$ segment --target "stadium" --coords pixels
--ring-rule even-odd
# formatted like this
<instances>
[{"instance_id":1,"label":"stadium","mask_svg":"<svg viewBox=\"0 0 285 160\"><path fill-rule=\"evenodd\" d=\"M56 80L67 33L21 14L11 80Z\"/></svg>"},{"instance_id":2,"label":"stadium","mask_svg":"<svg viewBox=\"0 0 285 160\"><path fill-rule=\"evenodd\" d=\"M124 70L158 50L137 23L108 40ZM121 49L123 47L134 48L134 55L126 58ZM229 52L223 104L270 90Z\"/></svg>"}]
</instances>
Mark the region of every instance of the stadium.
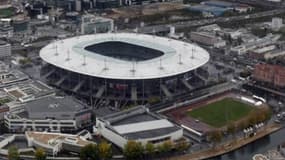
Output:
<instances>
[{"instance_id":1,"label":"stadium","mask_svg":"<svg viewBox=\"0 0 285 160\"><path fill-rule=\"evenodd\" d=\"M42 76L48 83L61 89L68 93L76 95L91 101L94 104L104 101L104 103L112 103L116 106L120 106L128 104L143 104L152 100L160 100L164 98L172 99L175 96L192 90L191 82L196 73L197 69L209 61L209 53L196 45L184 42L163 37L133 33L103 33L105 34L85 35L56 41L44 47L40 52L40 56L44 62L41 73Z\"/></svg>"}]
</instances>

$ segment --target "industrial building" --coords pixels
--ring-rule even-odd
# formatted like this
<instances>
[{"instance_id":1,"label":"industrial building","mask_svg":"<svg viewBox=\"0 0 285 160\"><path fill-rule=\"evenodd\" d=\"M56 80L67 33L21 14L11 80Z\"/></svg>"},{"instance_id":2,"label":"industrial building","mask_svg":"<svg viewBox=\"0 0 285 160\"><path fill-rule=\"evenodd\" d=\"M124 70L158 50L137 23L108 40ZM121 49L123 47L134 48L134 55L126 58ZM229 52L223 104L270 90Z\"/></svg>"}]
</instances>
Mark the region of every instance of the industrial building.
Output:
<instances>
[{"instance_id":1,"label":"industrial building","mask_svg":"<svg viewBox=\"0 0 285 160\"><path fill-rule=\"evenodd\" d=\"M213 6L223 8L233 9L235 11L241 12L245 12L249 11L253 9L254 8L246 4L234 3L226 1L212 0L209 1L206 1L202 2L202 4L210 6Z\"/></svg>"},{"instance_id":2,"label":"industrial building","mask_svg":"<svg viewBox=\"0 0 285 160\"><path fill-rule=\"evenodd\" d=\"M195 42L205 45L212 46L218 48L225 47L226 45L226 41L222 39L219 37L215 36L215 35L208 32L191 32L190 35L190 39Z\"/></svg>"},{"instance_id":3,"label":"industrial building","mask_svg":"<svg viewBox=\"0 0 285 160\"><path fill-rule=\"evenodd\" d=\"M208 52L197 45L162 37L131 33L104 33L106 34L86 35L57 41L46 46L40 52L40 56L45 63L42 69L42 77L46 79L49 84L57 87L69 93L75 94L87 100L92 100L92 104L95 105L101 101L106 101L114 104L114 106L121 106L125 104L136 102L144 103L152 99L170 99L174 96L188 92L192 90L191 80L196 74L195 70L208 62L209 58Z\"/></svg>"},{"instance_id":4,"label":"industrial building","mask_svg":"<svg viewBox=\"0 0 285 160\"><path fill-rule=\"evenodd\" d=\"M22 132L31 130L36 131L43 131L66 132L71 132L76 131L81 128L87 125L90 125L91 121L91 112L90 108L75 100L70 97L60 97L50 96L43 98L39 99L22 104L18 109L12 112L6 113L4 116L5 126L12 132Z\"/></svg>"},{"instance_id":5,"label":"industrial building","mask_svg":"<svg viewBox=\"0 0 285 160\"><path fill-rule=\"evenodd\" d=\"M281 66L275 65L263 64L259 64L255 66L253 74L253 79L254 79L261 82L265 82L276 87L285 87L285 68Z\"/></svg>"},{"instance_id":6,"label":"industrial building","mask_svg":"<svg viewBox=\"0 0 285 160\"><path fill-rule=\"evenodd\" d=\"M113 20L108 18L100 17L94 15L90 15L91 14L87 15L83 15L81 19L81 34L88 34L101 33L112 32L114 29L114 22Z\"/></svg>"},{"instance_id":7,"label":"industrial building","mask_svg":"<svg viewBox=\"0 0 285 160\"><path fill-rule=\"evenodd\" d=\"M205 5L212 6L226 8L233 8L238 5L237 3L233 3L224 1L212 0L208 1L205 1L201 3Z\"/></svg>"},{"instance_id":8,"label":"industrial building","mask_svg":"<svg viewBox=\"0 0 285 160\"><path fill-rule=\"evenodd\" d=\"M205 13L211 14L215 16L219 16L223 15L226 11L228 11L232 9L218 7L205 5L192 5L194 6L190 6L189 9L191 11Z\"/></svg>"},{"instance_id":9,"label":"industrial building","mask_svg":"<svg viewBox=\"0 0 285 160\"><path fill-rule=\"evenodd\" d=\"M149 143L156 145L160 144L166 141L170 141L175 142L183 137L183 129L172 123L166 119L159 116L155 114L150 112L148 109L143 106L139 106L131 109L109 115L104 117L100 117L96 119L96 125L94 128L94 132L104 137L121 148L123 148L127 141L131 140L142 143L142 145Z\"/></svg>"}]
</instances>

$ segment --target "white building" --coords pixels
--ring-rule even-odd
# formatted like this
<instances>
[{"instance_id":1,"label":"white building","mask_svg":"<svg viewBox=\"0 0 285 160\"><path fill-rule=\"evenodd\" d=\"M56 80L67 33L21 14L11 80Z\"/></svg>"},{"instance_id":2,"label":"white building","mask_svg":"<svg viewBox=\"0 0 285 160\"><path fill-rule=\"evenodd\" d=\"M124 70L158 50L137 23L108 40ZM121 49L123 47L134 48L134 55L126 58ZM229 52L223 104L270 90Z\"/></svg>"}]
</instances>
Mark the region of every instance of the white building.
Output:
<instances>
[{"instance_id":1,"label":"white building","mask_svg":"<svg viewBox=\"0 0 285 160\"><path fill-rule=\"evenodd\" d=\"M11 44L5 42L0 40L0 59L4 60L11 56Z\"/></svg>"},{"instance_id":2,"label":"white building","mask_svg":"<svg viewBox=\"0 0 285 160\"><path fill-rule=\"evenodd\" d=\"M75 10L79 12L82 10L82 4L81 0L76 0L75 3Z\"/></svg>"},{"instance_id":3,"label":"white building","mask_svg":"<svg viewBox=\"0 0 285 160\"><path fill-rule=\"evenodd\" d=\"M43 131L66 132L75 131L85 126L90 125L91 121L91 110L86 106L80 103L69 97L57 97L51 96L31 101L26 103L20 106L18 106L18 110L11 111L5 114L4 117L5 124L8 129L13 132L22 132L31 130L36 131Z\"/></svg>"},{"instance_id":4,"label":"white building","mask_svg":"<svg viewBox=\"0 0 285 160\"><path fill-rule=\"evenodd\" d=\"M101 33L112 32L114 29L114 21L112 19L101 17L96 17L95 15L91 15L90 14L86 15L83 15L81 19L81 34L86 34Z\"/></svg>"},{"instance_id":5,"label":"white building","mask_svg":"<svg viewBox=\"0 0 285 160\"><path fill-rule=\"evenodd\" d=\"M274 17L276 18L272 18L272 22L271 26L272 30L277 31L283 26L283 22L282 18Z\"/></svg>"},{"instance_id":6,"label":"white building","mask_svg":"<svg viewBox=\"0 0 285 160\"><path fill-rule=\"evenodd\" d=\"M226 41L222 39L221 38L216 36L213 34L206 32L191 32L190 37L192 41L200 43L204 45L207 45L212 46L218 48L225 47L226 45Z\"/></svg>"},{"instance_id":7,"label":"white building","mask_svg":"<svg viewBox=\"0 0 285 160\"><path fill-rule=\"evenodd\" d=\"M268 34L268 35L262 38L256 40L256 41L245 43L241 45L231 48L231 52L241 55L250 52L248 51L253 51L259 48L261 48L274 44L281 36L278 34L274 35L272 34Z\"/></svg>"},{"instance_id":8,"label":"white building","mask_svg":"<svg viewBox=\"0 0 285 160\"><path fill-rule=\"evenodd\" d=\"M26 133L25 131L26 140L27 138L28 147L32 147L44 149L47 154L55 156L56 155L61 151L63 150L76 153L80 153L81 148L89 144L93 144L95 142L89 141L84 137L78 134L77 135L71 134L54 133L48 132L39 132L27 131ZM88 133L85 129L86 134L84 135L88 135ZM87 137L90 138L92 137Z\"/></svg>"},{"instance_id":9,"label":"white building","mask_svg":"<svg viewBox=\"0 0 285 160\"><path fill-rule=\"evenodd\" d=\"M152 113L146 108L144 106L140 106L128 110L116 113L100 118L96 118L96 125L94 128L94 132L101 135L107 139L121 148L123 148L127 141L132 140L142 143L144 145L149 142L155 145L160 144L164 142L169 140L174 142L179 139L183 137L183 129L172 123L166 119L160 117Z\"/></svg>"}]
</instances>

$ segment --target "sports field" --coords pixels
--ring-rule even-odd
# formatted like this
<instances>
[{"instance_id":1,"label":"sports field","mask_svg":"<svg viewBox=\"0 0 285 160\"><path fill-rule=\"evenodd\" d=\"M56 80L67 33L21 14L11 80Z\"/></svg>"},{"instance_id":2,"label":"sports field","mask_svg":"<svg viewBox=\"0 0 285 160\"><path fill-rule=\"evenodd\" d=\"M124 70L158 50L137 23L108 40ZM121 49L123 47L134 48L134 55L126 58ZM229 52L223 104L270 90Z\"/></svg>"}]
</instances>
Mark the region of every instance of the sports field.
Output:
<instances>
[{"instance_id":1,"label":"sports field","mask_svg":"<svg viewBox=\"0 0 285 160\"><path fill-rule=\"evenodd\" d=\"M235 100L231 98L226 98L219 101L209 104L205 106L202 106L196 109L187 112L188 115L205 123L214 127L221 127L232 121L236 121L248 115L254 108L251 106Z\"/></svg>"}]
</instances>

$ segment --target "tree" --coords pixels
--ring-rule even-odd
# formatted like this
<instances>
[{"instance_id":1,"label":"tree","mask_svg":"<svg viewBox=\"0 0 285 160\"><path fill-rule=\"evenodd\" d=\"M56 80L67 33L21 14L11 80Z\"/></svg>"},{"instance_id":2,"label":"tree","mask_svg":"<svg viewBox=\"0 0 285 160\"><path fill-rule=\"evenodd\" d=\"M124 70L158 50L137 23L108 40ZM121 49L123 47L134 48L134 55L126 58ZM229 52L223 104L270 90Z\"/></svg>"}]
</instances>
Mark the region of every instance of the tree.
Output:
<instances>
[{"instance_id":1,"label":"tree","mask_svg":"<svg viewBox=\"0 0 285 160\"><path fill-rule=\"evenodd\" d=\"M171 150L173 147L173 143L169 140L162 143L162 144L158 146L158 151L161 153L166 153L170 151L171 151Z\"/></svg>"},{"instance_id":2,"label":"tree","mask_svg":"<svg viewBox=\"0 0 285 160\"><path fill-rule=\"evenodd\" d=\"M112 156L112 149L110 144L104 141L102 142L98 145L98 152L100 159L105 160L110 159Z\"/></svg>"},{"instance_id":3,"label":"tree","mask_svg":"<svg viewBox=\"0 0 285 160\"><path fill-rule=\"evenodd\" d=\"M222 134L220 130L215 130L209 133L209 137L210 141L211 141L215 144L219 143L220 141L221 143L222 138Z\"/></svg>"},{"instance_id":4,"label":"tree","mask_svg":"<svg viewBox=\"0 0 285 160\"><path fill-rule=\"evenodd\" d=\"M95 144L89 144L87 145L82 148L81 147L80 155L80 159L83 160L97 160L99 159L97 145Z\"/></svg>"},{"instance_id":5,"label":"tree","mask_svg":"<svg viewBox=\"0 0 285 160\"><path fill-rule=\"evenodd\" d=\"M18 149L17 147L13 146L11 147L9 147L8 152L8 160L20 160Z\"/></svg>"},{"instance_id":6,"label":"tree","mask_svg":"<svg viewBox=\"0 0 285 160\"><path fill-rule=\"evenodd\" d=\"M248 116L250 116L249 119L249 124L251 125L255 125L257 123L258 119L257 120L258 116L257 118L258 115L257 112L253 112Z\"/></svg>"},{"instance_id":7,"label":"tree","mask_svg":"<svg viewBox=\"0 0 285 160\"><path fill-rule=\"evenodd\" d=\"M230 134L234 135L236 131L236 127L234 123L232 122L230 122L227 127L227 132Z\"/></svg>"},{"instance_id":8,"label":"tree","mask_svg":"<svg viewBox=\"0 0 285 160\"><path fill-rule=\"evenodd\" d=\"M36 155L34 155L36 160L46 160L46 154L44 150L40 148L38 149L36 149L35 154Z\"/></svg>"},{"instance_id":9,"label":"tree","mask_svg":"<svg viewBox=\"0 0 285 160\"><path fill-rule=\"evenodd\" d=\"M148 142L145 146L145 150L147 155L151 157L154 153L155 151L155 147L152 143Z\"/></svg>"},{"instance_id":10,"label":"tree","mask_svg":"<svg viewBox=\"0 0 285 160\"><path fill-rule=\"evenodd\" d=\"M144 149L141 143L136 142L131 140L132 141L128 141L127 144L125 144L123 151L123 153L126 159L133 160L141 159L141 158L143 154Z\"/></svg>"},{"instance_id":11,"label":"tree","mask_svg":"<svg viewBox=\"0 0 285 160\"><path fill-rule=\"evenodd\" d=\"M177 142L176 149L179 151L183 151L187 150L190 146L190 144L185 140L187 139L183 138L181 139Z\"/></svg>"},{"instance_id":12,"label":"tree","mask_svg":"<svg viewBox=\"0 0 285 160\"><path fill-rule=\"evenodd\" d=\"M238 126L239 130L242 130L248 127L249 125L249 118L246 118L240 122Z\"/></svg>"}]
</instances>

